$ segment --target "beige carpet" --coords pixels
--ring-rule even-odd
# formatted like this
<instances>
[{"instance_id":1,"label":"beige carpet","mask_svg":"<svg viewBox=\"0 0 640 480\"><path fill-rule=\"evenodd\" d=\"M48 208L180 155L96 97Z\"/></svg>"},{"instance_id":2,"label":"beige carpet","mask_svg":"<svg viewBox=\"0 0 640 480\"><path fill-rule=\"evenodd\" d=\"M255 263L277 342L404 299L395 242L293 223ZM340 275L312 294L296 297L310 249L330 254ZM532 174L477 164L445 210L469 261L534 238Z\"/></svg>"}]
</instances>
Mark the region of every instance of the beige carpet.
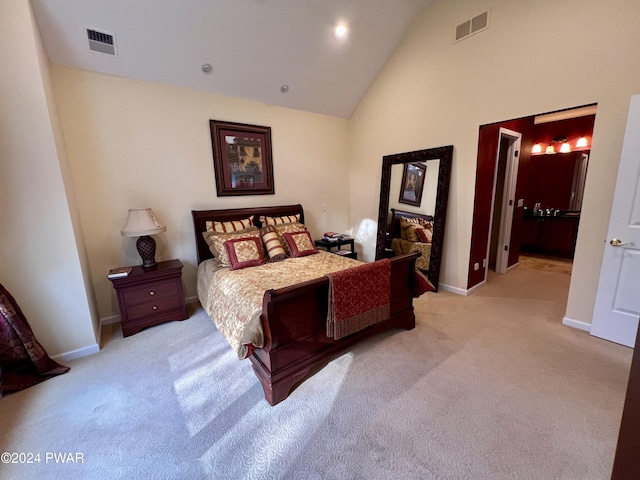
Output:
<instances>
[{"instance_id":1,"label":"beige carpet","mask_svg":"<svg viewBox=\"0 0 640 480\"><path fill-rule=\"evenodd\" d=\"M519 264L520 268L524 268L530 270L537 270L549 273L554 273L566 275L571 275L572 267L572 260L566 258L529 254L526 255L520 255L519 260Z\"/></svg>"},{"instance_id":2,"label":"beige carpet","mask_svg":"<svg viewBox=\"0 0 640 480\"><path fill-rule=\"evenodd\" d=\"M561 325L570 276L520 267L503 276L492 274L487 285L469 298L446 293L428 294L415 302L419 325L412 331L394 331L378 336L332 362L302 384L280 405L269 407L248 362L238 361L201 309L185 322L173 322L151 328L123 340L117 327L110 333L100 354L70 362L71 372L0 400L0 451L41 453L40 464L0 464L0 479L139 479L533 479L608 479L611 469L632 351ZM82 453L83 464L45 462L45 453Z\"/></svg>"}]
</instances>

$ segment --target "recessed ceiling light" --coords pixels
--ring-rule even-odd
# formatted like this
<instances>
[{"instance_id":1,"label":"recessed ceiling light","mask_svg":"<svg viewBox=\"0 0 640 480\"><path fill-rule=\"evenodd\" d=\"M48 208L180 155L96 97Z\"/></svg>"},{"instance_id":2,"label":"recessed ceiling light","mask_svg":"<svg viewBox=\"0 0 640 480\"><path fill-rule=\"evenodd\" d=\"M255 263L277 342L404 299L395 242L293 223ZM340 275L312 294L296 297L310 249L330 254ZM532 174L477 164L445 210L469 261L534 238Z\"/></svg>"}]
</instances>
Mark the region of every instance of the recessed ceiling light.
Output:
<instances>
[{"instance_id":1,"label":"recessed ceiling light","mask_svg":"<svg viewBox=\"0 0 640 480\"><path fill-rule=\"evenodd\" d=\"M336 38L345 38L348 32L348 28L346 24L342 23L336 26L334 30L334 34Z\"/></svg>"},{"instance_id":2,"label":"recessed ceiling light","mask_svg":"<svg viewBox=\"0 0 640 480\"><path fill-rule=\"evenodd\" d=\"M213 69L211 64L206 63L202 65L201 69L204 74L211 74Z\"/></svg>"},{"instance_id":3,"label":"recessed ceiling light","mask_svg":"<svg viewBox=\"0 0 640 480\"><path fill-rule=\"evenodd\" d=\"M283 95L284 94L288 93L289 89L289 86L285 84L280 87L280 90Z\"/></svg>"}]
</instances>

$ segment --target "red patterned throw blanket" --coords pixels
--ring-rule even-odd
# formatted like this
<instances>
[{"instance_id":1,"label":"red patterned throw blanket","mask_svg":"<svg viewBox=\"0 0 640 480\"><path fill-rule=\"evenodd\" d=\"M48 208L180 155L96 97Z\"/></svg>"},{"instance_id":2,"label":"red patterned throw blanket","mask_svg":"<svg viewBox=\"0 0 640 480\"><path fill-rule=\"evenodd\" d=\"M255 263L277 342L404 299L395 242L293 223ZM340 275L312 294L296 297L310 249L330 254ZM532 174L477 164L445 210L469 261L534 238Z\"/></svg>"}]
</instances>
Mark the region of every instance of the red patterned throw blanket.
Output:
<instances>
[{"instance_id":1,"label":"red patterned throw blanket","mask_svg":"<svg viewBox=\"0 0 640 480\"><path fill-rule=\"evenodd\" d=\"M15 300L5 288L0 283L0 397L5 393L20 390L36 384L56 375L66 373L70 368L59 364L50 358L44 349L36 339L24 315Z\"/></svg>"},{"instance_id":2,"label":"red patterned throw blanket","mask_svg":"<svg viewBox=\"0 0 640 480\"><path fill-rule=\"evenodd\" d=\"M388 318L390 313L390 281L391 263L389 259L385 259L329 274L329 305L327 323L327 335L337 340Z\"/></svg>"}]
</instances>

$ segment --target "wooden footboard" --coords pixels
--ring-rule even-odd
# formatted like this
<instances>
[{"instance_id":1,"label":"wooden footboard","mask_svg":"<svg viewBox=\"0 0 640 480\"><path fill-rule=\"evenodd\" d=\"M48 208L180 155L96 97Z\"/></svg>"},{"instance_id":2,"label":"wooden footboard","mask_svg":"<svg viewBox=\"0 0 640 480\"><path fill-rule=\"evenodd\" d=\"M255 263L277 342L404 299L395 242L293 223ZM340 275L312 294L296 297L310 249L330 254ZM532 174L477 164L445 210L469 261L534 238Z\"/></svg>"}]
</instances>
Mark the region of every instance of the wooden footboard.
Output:
<instances>
[{"instance_id":1,"label":"wooden footboard","mask_svg":"<svg viewBox=\"0 0 640 480\"><path fill-rule=\"evenodd\" d=\"M416 286L414 277L415 263L418 253L414 253L391 258L391 303L390 318L336 341L326 335L326 326L329 282L327 278L322 278L280 289L266 291L263 302L262 319L265 336L265 346L261 349L256 350L250 358L255 372L263 387L266 399L273 406L286 398L293 387L307 375L313 366L326 362L362 339L393 327L411 329L415 327L415 318L412 303Z\"/></svg>"}]
</instances>

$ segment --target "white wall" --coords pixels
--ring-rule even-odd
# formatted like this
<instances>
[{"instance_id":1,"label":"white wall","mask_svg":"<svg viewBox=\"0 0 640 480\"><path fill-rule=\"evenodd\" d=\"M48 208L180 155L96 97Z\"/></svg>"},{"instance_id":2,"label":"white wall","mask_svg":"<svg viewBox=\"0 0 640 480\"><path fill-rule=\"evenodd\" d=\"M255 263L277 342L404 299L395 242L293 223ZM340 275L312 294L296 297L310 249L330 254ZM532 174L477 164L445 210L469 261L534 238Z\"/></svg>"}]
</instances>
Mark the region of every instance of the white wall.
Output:
<instances>
[{"instance_id":1,"label":"white wall","mask_svg":"<svg viewBox=\"0 0 640 480\"><path fill-rule=\"evenodd\" d=\"M439 0L421 13L359 106L350 123L351 219L354 228L377 218L378 195L382 156L451 144L455 146L441 283L466 290L470 245L479 126L485 124L598 102L598 109L567 311L567 317L590 324L615 183L629 99L640 90L640 3L635 0L537 0ZM455 26L489 8L491 12L490 28L457 44L452 43ZM365 259L374 258L375 236L364 239Z\"/></svg>"},{"instance_id":2,"label":"white wall","mask_svg":"<svg viewBox=\"0 0 640 480\"><path fill-rule=\"evenodd\" d=\"M92 320L92 305L85 285L80 254L82 237L74 231L72 214L74 198L73 191L65 189L67 167L63 141L59 134L54 100L50 93L50 75L47 61L28 1L14 1L0 3L0 105L0 217L2 221L0 232L0 281L12 294L25 314L36 336L50 355L98 351Z\"/></svg>"},{"instance_id":3,"label":"white wall","mask_svg":"<svg viewBox=\"0 0 640 480\"><path fill-rule=\"evenodd\" d=\"M133 239L119 236L129 208L151 207L168 231L155 237L157 244L156 260L180 259L184 263L183 277L187 297L196 295L196 255L191 210L299 203L305 208L306 224L316 237L326 230L349 231L349 200L347 120L314 114L169 86L87 72L54 65L52 75L82 221L100 315L103 319L118 313L115 294L105 274L114 266L141 264ZM216 197L209 119L270 126L272 130L275 195Z\"/></svg>"}]
</instances>

